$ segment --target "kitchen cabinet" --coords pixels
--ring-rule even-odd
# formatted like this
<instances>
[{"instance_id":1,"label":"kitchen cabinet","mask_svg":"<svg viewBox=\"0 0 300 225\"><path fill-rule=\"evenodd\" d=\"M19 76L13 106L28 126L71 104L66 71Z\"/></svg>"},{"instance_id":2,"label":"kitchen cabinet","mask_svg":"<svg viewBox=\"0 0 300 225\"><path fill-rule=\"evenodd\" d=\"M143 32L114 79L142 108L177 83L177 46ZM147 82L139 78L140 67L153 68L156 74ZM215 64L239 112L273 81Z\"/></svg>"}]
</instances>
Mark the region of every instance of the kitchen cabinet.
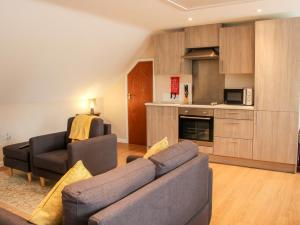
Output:
<instances>
[{"instance_id":1,"label":"kitchen cabinet","mask_svg":"<svg viewBox=\"0 0 300 225\"><path fill-rule=\"evenodd\" d=\"M298 112L299 104L300 80L300 18L291 18L289 19L259 21L255 23L255 34L256 40L255 49L256 63L255 72L255 110L277 111Z\"/></svg>"},{"instance_id":2,"label":"kitchen cabinet","mask_svg":"<svg viewBox=\"0 0 300 225\"><path fill-rule=\"evenodd\" d=\"M214 112L214 116L215 118L226 119L230 119L247 120L254 120L254 111L252 110L240 110L222 109L216 109Z\"/></svg>"},{"instance_id":3,"label":"kitchen cabinet","mask_svg":"<svg viewBox=\"0 0 300 225\"><path fill-rule=\"evenodd\" d=\"M292 164L296 164L298 141L298 113L294 112L279 112L257 111L255 115L254 142L253 155L253 159L257 160L273 162Z\"/></svg>"},{"instance_id":4,"label":"kitchen cabinet","mask_svg":"<svg viewBox=\"0 0 300 225\"><path fill-rule=\"evenodd\" d=\"M222 109L215 109L214 116L214 149L213 151L214 155L224 156L231 157L239 158L252 159L253 143L254 121L254 112L251 110L244 110Z\"/></svg>"},{"instance_id":5,"label":"kitchen cabinet","mask_svg":"<svg viewBox=\"0 0 300 225\"><path fill-rule=\"evenodd\" d=\"M254 127L253 121L249 120L245 120L227 119L216 119L215 117L214 124L215 122L214 129L214 136L217 137L237 138L246 139L253 139L253 125Z\"/></svg>"},{"instance_id":6,"label":"kitchen cabinet","mask_svg":"<svg viewBox=\"0 0 300 225\"><path fill-rule=\"evenodd\" d=\"M254 74L254 48L255 50L254 43L255 43L254 38L254 24L248 24L246 25L234 26L228 27L224 27L220 29L220 73L227 74Z\"/></svg>"},{"instance_id":7,"label":"kitchen cabinet","mask_svg":"<svg viewBox=\"0 0 300 225\"><path fill-rule=\"evenodd\" d=\"M147 106L147 146L149 147L151 146L165 137L167 137L169 142L169 145L174 145L172 144L178 143L178 109L177 107L169 106Z\"/></svg>"},{"instance_id":8,"label":"kitchen cabinet","mask_svg":"<svg viewBox=\"0 0 300 225\"><path fill-rule=\"evenodd\" d=\"M154 37L154 50L155 48L154 65L155 75L171 75L188 74L192 74L192 63L190 60L186 60L182 58L185 54L185 41L184 43L185 37L184 32L170 32L159 34Z\"/></svg>"},{"instance_id":9,"label":"kitchen cabinet","mask_svg":"<svg viewBox=\"0 0 300 225\"><path fill-rule=\"evenodd\" d=\"M185 47L188 48L199 48L214 47L218 47L219 45L219 32L221 25L222 24L213 24L211 25L205 25L190 27L185 28Z\"/></svg>"},{"instance_id":10,"label":"kitchen cabinet","mask_svg":"<svg viewBox=\"0 0 300 225\"><path fill-rule=\"evenodd\" d=\"M216 155L232 157L241 158L252 159L252 149L253 145L252 140L238 139L228 138L224 138L216 137L214 141L214 154Z\"/></svg>"}]
</instances>

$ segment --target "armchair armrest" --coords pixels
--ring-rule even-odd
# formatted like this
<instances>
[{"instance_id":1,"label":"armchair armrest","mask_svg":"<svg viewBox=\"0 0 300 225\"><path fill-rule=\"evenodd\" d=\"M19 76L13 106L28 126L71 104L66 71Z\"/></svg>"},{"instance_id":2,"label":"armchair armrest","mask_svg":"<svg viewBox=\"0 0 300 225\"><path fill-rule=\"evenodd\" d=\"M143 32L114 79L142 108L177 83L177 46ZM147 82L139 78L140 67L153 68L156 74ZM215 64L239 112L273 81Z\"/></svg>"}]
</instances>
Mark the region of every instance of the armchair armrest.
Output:
<instances>
[{"instance_id":1,"label":"armchair armrest","mask_svg":"<svg viewBox=\"0 0 300 225\"><path fill-rule=\"evenodd\" d=\"M34 137L30 139L30 152L31 156L38 155L36 154L45 153L54 150L60 149L64 149L66 144L65 142L66 138L66 132L60 132L58 133L48 134L46 135Z\"/></svg>"},{"instance_id":2,"label":"armchair armrest","mask_svg":"<svg viewBox=\"0 0 300 225\"><path fill-rule=\"evenodd\" d=\"M0 224L7 225L30 225L30 223L25 220L25 219L18 216L8 211L1 208L0 209Z\"/></svg>"},{"instance_id":3,"label":"armchair armrest","mask_svg":"<svg viewBox=\"0 0 300 225\"><path fill-rule=\"evenodd\" d=\"M100 136L86 140L77 142L69 143L67 148L68 150L68 164L71 168L77 161L82 160L87 169L91 172L92 175L97 175L109 171L117 166L117 138L115 134Z\"/></svg>"}]
</instances>

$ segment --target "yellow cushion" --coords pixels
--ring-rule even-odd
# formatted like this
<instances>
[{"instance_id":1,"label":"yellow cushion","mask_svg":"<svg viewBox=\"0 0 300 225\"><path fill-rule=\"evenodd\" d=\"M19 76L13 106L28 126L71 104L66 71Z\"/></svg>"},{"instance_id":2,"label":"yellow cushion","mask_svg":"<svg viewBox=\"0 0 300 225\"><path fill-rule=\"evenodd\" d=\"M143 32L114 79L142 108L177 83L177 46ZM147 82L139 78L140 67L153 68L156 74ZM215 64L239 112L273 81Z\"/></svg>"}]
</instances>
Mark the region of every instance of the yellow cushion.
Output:
<instances>
[{"instance_id":1,"label":"yellow cushion","mask_svg":"<svg viewBox=\"0 0 300 225\"><path fill-rule=\"evenodd\" d=\"M169 147L168 140L166 136L165 138L164 138L160 141L155 144L149 149L148 150L146 154L145 154L143 158L147 159L161 151Z\"/></svg>"},{"instance_id":2,"label":"yellow cushion","mask_svg":"<svg viewBox=\"0 0 300 225\"><path fill-rule=\"evenodd\" d=\"M83 165L82 161L78 161L56 184L35 210L31 216L29 222L39 225L58 225L62 224L62 210L63 212L62 203L62 191L65 186L81 180L85 180L93 176L89 172Z\"/></svg>"}]
</instances>

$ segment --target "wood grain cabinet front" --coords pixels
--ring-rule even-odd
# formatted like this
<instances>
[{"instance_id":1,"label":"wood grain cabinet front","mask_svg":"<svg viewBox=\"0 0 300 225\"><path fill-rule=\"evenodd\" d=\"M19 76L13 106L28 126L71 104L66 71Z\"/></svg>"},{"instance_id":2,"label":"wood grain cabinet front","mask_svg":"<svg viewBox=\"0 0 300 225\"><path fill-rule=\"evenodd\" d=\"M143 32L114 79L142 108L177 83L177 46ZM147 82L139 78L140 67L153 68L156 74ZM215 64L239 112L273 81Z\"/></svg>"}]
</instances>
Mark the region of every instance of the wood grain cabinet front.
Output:
<instances>
[{"instance_id":1,"label":"wood grain cabinet front","mask_svg":"<svg viewBox=\"0 0 300 225\"><path fill-rule=\"evenodd\" d=\"M253 146L252 140L238 139L228 138L224 138L216 137L214 141L214 154L217 155L224 156L241 158L252 159L252 154Z\"/></svg>"},{"instance_id":2,"label":"wood grain cabinet front","mask_svg":"<svg viewBox=\"0 0 300 225\"><path fill-rule=\"evenodd\" d=\"M255 50L254 43L255 45L254 36L254 24L246 25L228 27L224 27L220 29L220 73L229 74L254 74L254 48Z\"/></svg>"},{"instance_id":3,"label":"wood grain cabinet front","mask_svg":"<svg viewBox=\"0 0 300 225\"><path fill-rule=\"evenodd\" d=\"M205 25L189 27L185 28L185 47L188 48L199 48L214 47L218 47L219 45L219 29L220 31L221 24L212 24L210 25Z\"/></svg>"},{"instance_id":4,"label":"wood grain cabinet front","mask_svg":"<svg viewBox=\"0 0 300 225\"><path fill-rule=\"evenodd\" d=\"M154 49L155 53L154 60L154 67L155 75L164 75L185 74L191 74L192 70L192 61L183 59L183 57L185 54L185 44L184 40L185 40L184 32L169 32L158 34L154 37Z\"/></svg>"},{"instance_id":5,"label":"wood grain cabinet front","mask_svg":"<svg viewBox=\"0 0 300 225\"><path fill-rule=\"evenodd\" d=\"M298 143L298 113L292 112L279 112L257 111L255 120L254 145L253 158L256 160L292 164L296 164Z\"/></svg>"},{"instance_id":6,"label":"wood grain cabinet front","mask_svg":"<svg viewBox=\"0 0 300 225\"><path fill-rule=\"evenodd\" d=\"M178 143L178 109L177 107L167 106L147 106L147 146L149 147L151 146L165 137L167 137L169 142L169 145L172 145Z\"/></svg>"},{"instance_id":7,"label":"wood grain cabinet front","mask_svg":"<svg viewBox=\"0 0 300 225\"><path fill-rule=\"evenodd\" d=\"M255 39L255 62L256 66L255 73L255 109L263 111L283 111L298 112L299 108L300 78L300 18L291 18L287 19L260 21L256 22Z\"/></svg>"},{"instance_id":8,"label":"wood grain cabinet front","mask_svg":"<svg viewBox=\"0 0 300 225\"><path fill-rule=\"evenodd\" d=\"M245 120L225 119L215 119L214 122L214 136L217 137L235 138L246 139L253 139L253 125L254 127L253 121L249 120Z\"/></svg>"}]
</instances>

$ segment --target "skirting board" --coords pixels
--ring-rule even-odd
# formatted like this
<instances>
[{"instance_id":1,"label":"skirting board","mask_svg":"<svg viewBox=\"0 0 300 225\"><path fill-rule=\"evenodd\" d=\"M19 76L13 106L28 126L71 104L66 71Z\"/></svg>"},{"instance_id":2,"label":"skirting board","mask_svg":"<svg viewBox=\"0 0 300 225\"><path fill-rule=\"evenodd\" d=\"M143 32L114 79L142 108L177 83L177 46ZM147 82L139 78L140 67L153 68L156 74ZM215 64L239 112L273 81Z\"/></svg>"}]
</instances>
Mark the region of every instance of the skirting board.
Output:
<instances>
[{"instance_id":1,"label":"skirting board","mask_svg":"<svg viewBox=\"0 0 300 225\"><path fill-rule=\"evenodd\" d=\"M117 138L117 142L119 143L123 143L127 144L128 142L128 140L127 139Z\"/></svg>"},{"instance_id":2,"label":"skirting board","mask_svg":"<svg viewBox=\"0 0 300 225\"><path fill-rule=\"evenodd\" d=\"M254 168L277 171L281 172L296 173L296 165L290 164L276 163L272 162L258 161L254 160L237 158L231 157L220 156L214 155L210 155L209 157L209 161L213 163L229 164L230 165L241 166L253 168Z\"/></svg>"}]
</instances>

